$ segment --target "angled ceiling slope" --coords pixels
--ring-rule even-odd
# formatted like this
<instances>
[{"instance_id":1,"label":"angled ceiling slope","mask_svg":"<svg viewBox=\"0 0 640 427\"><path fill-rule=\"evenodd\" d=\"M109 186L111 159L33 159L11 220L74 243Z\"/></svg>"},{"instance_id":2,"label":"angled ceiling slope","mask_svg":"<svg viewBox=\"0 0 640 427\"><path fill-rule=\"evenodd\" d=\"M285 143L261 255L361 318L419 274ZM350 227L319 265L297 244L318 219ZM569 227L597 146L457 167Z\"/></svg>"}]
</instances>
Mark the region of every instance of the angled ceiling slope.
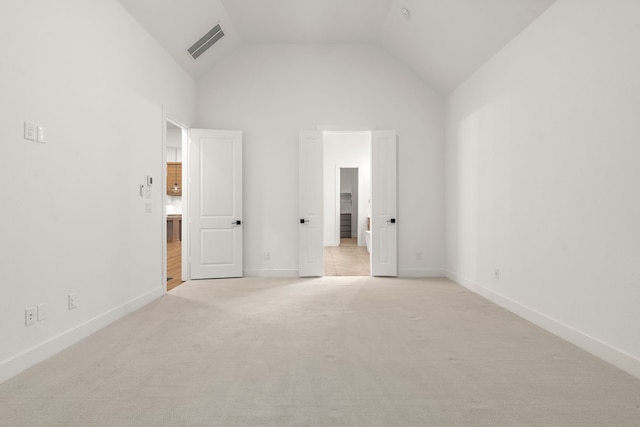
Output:
<instances>
[{"instance_id":1,"label":"angled ceiling slope","mask_svg":"<svg viewBox=\"0 0 640 427\"><path fill-rule=\"evenodd\" d=\"M175 59L195 79L199 79L227 55L243 43L375 43L385 48L393 56L416 72L425 82L445 96L449 93L556 1L554 0L160 0L118 0L125 8ZM225 36L195 61L186 50L217 24L222 27ZM403 7L409 11L408 16L401 14Z\"/></svg>"}]
</instances>

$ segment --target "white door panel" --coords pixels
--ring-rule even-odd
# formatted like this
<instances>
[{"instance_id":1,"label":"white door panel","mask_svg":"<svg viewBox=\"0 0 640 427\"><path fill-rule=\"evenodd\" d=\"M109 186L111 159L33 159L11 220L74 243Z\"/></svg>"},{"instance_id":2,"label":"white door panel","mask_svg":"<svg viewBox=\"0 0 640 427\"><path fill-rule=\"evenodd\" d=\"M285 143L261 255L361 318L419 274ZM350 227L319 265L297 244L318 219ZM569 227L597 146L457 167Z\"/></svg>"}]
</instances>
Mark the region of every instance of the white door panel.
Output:
<instances>
[{"instance_id":1,"label":"white door panel","mask_svg":"<svg viewBox=\"0 0 640 427\"><path fill-rule=\"evenodd\" d=\"M299 215L300 221L298 225L299 229L299 277L315 277L322 276L324 272L323 233L323 148L321 132L309 131L301 131L299 138Z\"/></svg>"},{"instance_id":2,"label":"white door panel","mask_svg":"<svg viewBox=\"0 0 640 427\"><path fill-rule=\"evenodd\" d=\"M242 133L238 131L226 131L202 129L191 129L191 182L191 279L241 277L243 264L242 229Z\"/></svg>"},{"instance_id":3,"label":"white door panel","mask_svg":"<svg viewBox=\"0 0 640 427\"><path fill-rule=\"evenodd\" d=\"M397 207L397 147L395 131L373 131L372 136L372 199L371 271L372 276L397 276L397 225L396 221Z\"/></svg>"}]
</instances>

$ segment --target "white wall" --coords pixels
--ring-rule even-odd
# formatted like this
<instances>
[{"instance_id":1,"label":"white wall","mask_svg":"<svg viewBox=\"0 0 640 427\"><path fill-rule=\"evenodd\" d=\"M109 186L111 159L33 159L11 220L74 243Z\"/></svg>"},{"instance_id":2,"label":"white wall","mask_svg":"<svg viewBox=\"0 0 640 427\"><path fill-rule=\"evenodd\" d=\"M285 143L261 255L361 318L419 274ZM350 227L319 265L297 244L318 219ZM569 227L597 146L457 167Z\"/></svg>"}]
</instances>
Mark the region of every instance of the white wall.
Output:
<instances>
[{"instance_id":1,"label":"white wall","mask_svg":"<svg viewBox=\"0 0 640 427\"><path fill-rule=\"evenodd\" d=\"M316 129L318 125L341 126L371 125L381 129L396 129L399 137L399 222L399 272L403 275L423 275L442 274L444 262L443 175L443 99L380 48L369 45L244 45L198 82L197 126L206 128L239 129L244 131L244 202L245 222L244 255L245 275L298 274L298 131ZM271 260L264 261L264 252L271 252ZM416 252L421 252L422 260L416 260Z\"/></svg>"},{"instance_id":2,"label":"white wall","mask_svg":"<svg viewBox=\"0 0 640 427\"><path fill-rule=\"evenodd\" d=\"M340 206L338 201L340 196L337 192L337 173L341 167L358 168L359 184L363 191L354 193L353 197L358 197L357 206L366 207L371 196L371 132L360 132L358 133L325 133L323 140L324 174L324 246L338 246L340 242L339 223ZM358 217L354 224L363 231L358 237L358 244L365 245L364 234L366 227L367 210L359 209ZM355 200L351 204L356 205Z\"/></svg>"},{"instance_id":3,"label":"white wall","mask_svg":"<svg viewBox=\"0 0 640 427\"><path fill-rule=\"evenodd\" d=\"M139 197L139 186L149 174L159 182L163 176L162 128L164 107L176 119L188 124L194 120L195 84L114 0L58 0L5 0L0 15L0 113L3 125L0 129L0 180L4 185L0 222L4 225L0 242L2 285L0 292L0 382L162 293L162 230L165 225L161 185L155 185L150 200ZM29 120L47 128L47 143L42 145L23 139L23 120ZM26 328L24 309L46 303L48 318ZM77 309L67 310L67 294L77 293ZM152 213L145 213L146 204L151 203Z\"/></svg>"},{"instance_id":4,"label":"white wall","mask_svg":"<svg viewBox=\"0 0 640 427\"><path fill-rule=\"evenodd\" d=\"M460 87L447 100L446 198L447 266L449 276L640 377L640 166L640 54L640 1L560 0ZM500 270L499 281L493 277L496 267Z\"/></svg>"},{"instance_id":5,"label":"white wall","mask_svg":"<svg viewBox=\"0 0 640 427\"><path fill-rule=\"evenodd\" d=\"M179 129L171 128L167 127L166 134L166 143L168 156L166 161L176 161L175 157L176 151L172 148L178 148L178 161L182 161L182 129L178 128ZM169 153L171 154L169 157Z\"/></svg>"}]
</instances>

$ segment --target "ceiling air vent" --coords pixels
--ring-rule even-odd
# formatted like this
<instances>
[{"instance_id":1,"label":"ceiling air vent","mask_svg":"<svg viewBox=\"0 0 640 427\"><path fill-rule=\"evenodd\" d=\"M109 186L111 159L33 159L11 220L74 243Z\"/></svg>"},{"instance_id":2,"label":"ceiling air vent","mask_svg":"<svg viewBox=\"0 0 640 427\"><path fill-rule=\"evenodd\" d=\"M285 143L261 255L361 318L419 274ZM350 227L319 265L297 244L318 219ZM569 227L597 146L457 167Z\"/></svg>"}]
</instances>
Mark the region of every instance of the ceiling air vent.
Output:
<instances>
[{"instance_id":1,"label":"ceiling air vent","mask_svg":"<svg viewBox=\"0 0 640 427\"><path fill-rule=\"evenodd\" d=\"M220 39L225 35L221 28L219 24L214 27L195 43L187 50L193 59L197 59L201 55Z\"/></svg>"}]
</instances>

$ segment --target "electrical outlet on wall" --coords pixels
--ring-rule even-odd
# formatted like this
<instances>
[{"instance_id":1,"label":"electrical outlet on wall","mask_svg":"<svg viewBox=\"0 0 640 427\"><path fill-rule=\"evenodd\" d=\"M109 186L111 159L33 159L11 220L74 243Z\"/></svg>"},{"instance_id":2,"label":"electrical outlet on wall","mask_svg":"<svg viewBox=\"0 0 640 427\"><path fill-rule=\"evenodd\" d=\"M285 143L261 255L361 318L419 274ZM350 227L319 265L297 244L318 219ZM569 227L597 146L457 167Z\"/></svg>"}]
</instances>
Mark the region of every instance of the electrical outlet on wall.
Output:
<instances>
[{"instance_id":1,"label":"electrical outlet on wall","mask_svg":"<svg viewBox=\"0 0 640 427\"><path fill-rule=\"evenodd\" d=\"M36 308L32 307L30 308L25 309L25 326L28 326L34 324L36 320Z\"/></svg>"},{"instance_id":2,"label":"electrical outlet on wall","mask_svg":"<svg viewBox=\"0 0 640 427\"><path fill-rule=\"evenodd\" d=\"M76 308L77 306L77 295L74 293L68 295L68 310L71 310Z\"/></svg>"},{"instance_id":3,"label":"electrical outlet on wall","mask_svg":"<svg viewBox=\"0 0 640 427\"><path fill-rule=\"evenodd\" d=\"M494 274L494 278L497 280L501 279L500 278L500 270L497 268L496 267Z\"/></svg>"},{"instance_id":4,"label":"electrical outlet on wall","mask_svg":"<svg viewBox=\"0 0 640 427\"><path fill-rule=\"evenodd\" d=\"M33 123L24 121L24 138L28 140L35 141L36 141L37 135L37 126Z\"/></svg>"}]
</instances>

